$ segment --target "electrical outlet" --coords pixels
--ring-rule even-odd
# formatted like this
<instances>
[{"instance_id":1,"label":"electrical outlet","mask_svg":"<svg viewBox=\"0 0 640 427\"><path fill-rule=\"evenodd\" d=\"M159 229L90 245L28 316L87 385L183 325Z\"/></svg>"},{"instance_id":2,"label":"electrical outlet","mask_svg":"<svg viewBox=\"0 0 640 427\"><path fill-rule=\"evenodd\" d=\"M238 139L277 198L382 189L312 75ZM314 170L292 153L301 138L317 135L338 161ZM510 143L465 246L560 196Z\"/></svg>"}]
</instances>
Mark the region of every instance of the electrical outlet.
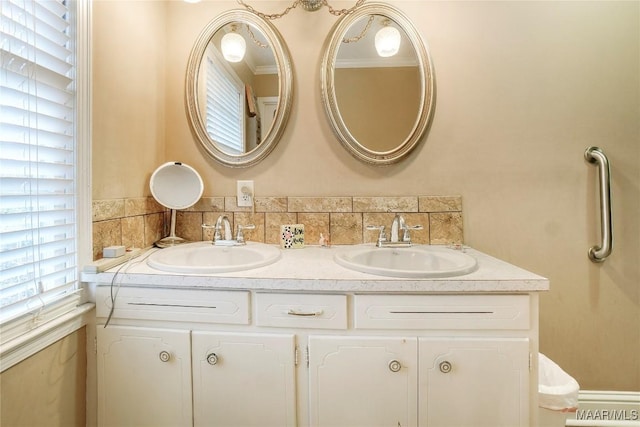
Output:
<instances>
[{"instance_id":1,"label":"electrical outlet","mask_svg":"<svg viewBox=\"0 0 640 427\"><path fill-rule=\"evenodd\" d=\"M237 181L237 207L250 207L253 205L254 191L254 181L250 180L246 181Z\"/></svg>"}]
</instances>

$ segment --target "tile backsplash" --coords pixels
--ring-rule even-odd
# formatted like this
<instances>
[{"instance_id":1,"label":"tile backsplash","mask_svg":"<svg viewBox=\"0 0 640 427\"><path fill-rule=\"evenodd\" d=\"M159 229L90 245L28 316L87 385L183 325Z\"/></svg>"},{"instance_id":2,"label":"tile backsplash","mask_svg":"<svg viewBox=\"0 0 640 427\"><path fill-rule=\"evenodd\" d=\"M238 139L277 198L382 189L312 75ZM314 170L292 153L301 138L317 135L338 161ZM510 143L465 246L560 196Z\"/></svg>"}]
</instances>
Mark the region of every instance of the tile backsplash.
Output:
<instances>
[{"instance_id":1,"label":"tile backsplash","mask_svg":"<svg viewBox=\"0 0 640 427\"><path fill-rule=\"evenodd\" d=\"M255 197L255 208L237 207L236 197L204 197L195 205L188 209L177 212L176 235L191 241L211 240L214 231L202 228L201 224L214 224L219 215L226 214L235 230L235 224L254 224L256 229L244 231L245 240L279 244L280 226L284 224L305 224L305 245L317 245L321 234L330 236L332 244L354 244L376 242L378 232L365 229L369 225L384 225L388 231L395 213L402 214L408 226L422 225L424 229L412 231L412 242L427 244L463 244L462 201L460 196L454 196L342 197ZM93 259L102 258L102 247L114 245L123 245L127 247L149 247L156 241L169 234L170 212L151 198L97 200L93 201Z\"/></svg>"}]
</instances>

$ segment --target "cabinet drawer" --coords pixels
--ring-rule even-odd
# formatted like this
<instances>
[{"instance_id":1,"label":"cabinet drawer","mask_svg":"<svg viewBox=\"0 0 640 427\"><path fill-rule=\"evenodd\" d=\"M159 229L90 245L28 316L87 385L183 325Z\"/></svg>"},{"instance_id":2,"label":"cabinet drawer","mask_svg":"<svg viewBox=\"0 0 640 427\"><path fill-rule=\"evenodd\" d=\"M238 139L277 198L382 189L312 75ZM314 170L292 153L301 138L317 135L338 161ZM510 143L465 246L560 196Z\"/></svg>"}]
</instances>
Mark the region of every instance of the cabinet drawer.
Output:
<instances>
[{"instance_id":1,"label":"cabinet drawer","mask_svg":"<svg viewBox=\"0 0 640 427\"><path fill-rule=\"evenodd\" d=\"M347 329L347 295L339 295L297 294L266 293L256 293L256 325L261 326L309 328Z\"/></svg>"},{"instance_id":2,"label":"cabinet drawer","mask_svg":"<svg viewBox=\"0 0 640 427\"><path fill-rule=\"evenodd\" d=\"M148 288L121 287L117 292L113 317L131 319L162 320L234 324L249 324L249 309L250 293L245 291L187 290ZM109 286L98 286L96 293L96 312L98 317L108 317L111 309L111 290Z\"/></svg>"},{"instance_id":3,"label":"cabinet drawer","mask_svg":"<svg viewBox=\"0 0 640 427\"><path fill-rule=\"evenodd\" d=\"M355 317L354 322L355 328L368 329L502 329L527 330L530 326L529 295L365 295L355 295L354 299Z\"/></svg>"}]
</instances>

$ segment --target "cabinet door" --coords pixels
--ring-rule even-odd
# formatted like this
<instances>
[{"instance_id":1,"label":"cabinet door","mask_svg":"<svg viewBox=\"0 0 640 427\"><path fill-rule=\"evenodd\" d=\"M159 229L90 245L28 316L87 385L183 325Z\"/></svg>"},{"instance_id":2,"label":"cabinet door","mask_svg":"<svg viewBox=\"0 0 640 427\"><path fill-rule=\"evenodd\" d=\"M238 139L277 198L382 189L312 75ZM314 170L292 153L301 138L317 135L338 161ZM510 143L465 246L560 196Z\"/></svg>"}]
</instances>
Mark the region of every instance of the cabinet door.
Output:
<instances>
[{"instance_id":1,"label":"cabinet door","mask_svg":"<svg viewBox=\"0 0 640 427\"><path fill-rule=\"evenodd\" d=\"M98 409L98 425L103 426L188 426L192 425L190 331L167 330L143 328L97 325Z\"/></svg>"},{"instance_id":2,"label":"cabinet door","mask_svg":"<svg viewBox=\"0 0 640 427\"><path fill-rule=\"evenodd\" d=\"M421 427L482 427L503 427L529 426L529 343L527 339L457 339L453 338L439 339L420 338L419 343L420 386L419 397L419 421Z\"/></svg>"},{"instance_id":3,"label":"cabinet door","mask_svg":"<svg viewBox=\"0 0 640 427\"><path fill-rule=\"evenodd\" d=\"M280 427L296 425L295 372L295 342L294 335L244 334L193 331L192 336L193 361L194 413L194 426Z\"/></svg>"},{"instance_id":4,"label":"cabinet door","mask_svg":"<svg viewBox=\"0 0 640 427\"><path fill-rule=\"evenodd\" d=\"M335 427L416 426L417 422L417 339L398 337L346 337L313 336L309 337L309 372L310 426L319 426Z\"/></svg>"}]
</instances>

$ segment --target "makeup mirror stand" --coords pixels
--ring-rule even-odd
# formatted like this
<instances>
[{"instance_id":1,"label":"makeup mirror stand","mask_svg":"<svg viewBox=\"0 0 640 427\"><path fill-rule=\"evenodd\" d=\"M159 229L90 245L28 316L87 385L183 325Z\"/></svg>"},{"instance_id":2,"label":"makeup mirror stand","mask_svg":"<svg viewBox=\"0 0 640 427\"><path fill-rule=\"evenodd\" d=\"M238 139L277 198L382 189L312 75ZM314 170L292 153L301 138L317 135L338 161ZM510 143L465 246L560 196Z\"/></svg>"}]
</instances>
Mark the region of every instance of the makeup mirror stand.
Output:
<instances>
[{"instance_id":1,"label":"makeup mirror stand","mask_svg":"<svg viewBox=\"0 0 640 427\"><path fill-rule=\"evenodd\" d=\"M171 210L170 225L170 234L154 243L156 247L163 248L190 242L187 240L176 236L176 226L177 210L191 207L199 200L203 192L203 182L199 174L192 167L180 162L169 162L162 165L152 174L150 182L150 187L153 197L163 206Z\"/></svg>"},{"instance_id":2,"label":"makeup mirror stand","mask_svg":"<svg viewBox=\"0 0 640 427\"><path fill-rule=\"evenodd\" d=\"M154 243L155 246L162 248L173 246L184 243L188 243L189 241L181 237L177 237L175 232L176 228L176 219L177 213L176 209L171 209L170 228L170 236L165 237Z\"/></svg>"}]
</instances>

